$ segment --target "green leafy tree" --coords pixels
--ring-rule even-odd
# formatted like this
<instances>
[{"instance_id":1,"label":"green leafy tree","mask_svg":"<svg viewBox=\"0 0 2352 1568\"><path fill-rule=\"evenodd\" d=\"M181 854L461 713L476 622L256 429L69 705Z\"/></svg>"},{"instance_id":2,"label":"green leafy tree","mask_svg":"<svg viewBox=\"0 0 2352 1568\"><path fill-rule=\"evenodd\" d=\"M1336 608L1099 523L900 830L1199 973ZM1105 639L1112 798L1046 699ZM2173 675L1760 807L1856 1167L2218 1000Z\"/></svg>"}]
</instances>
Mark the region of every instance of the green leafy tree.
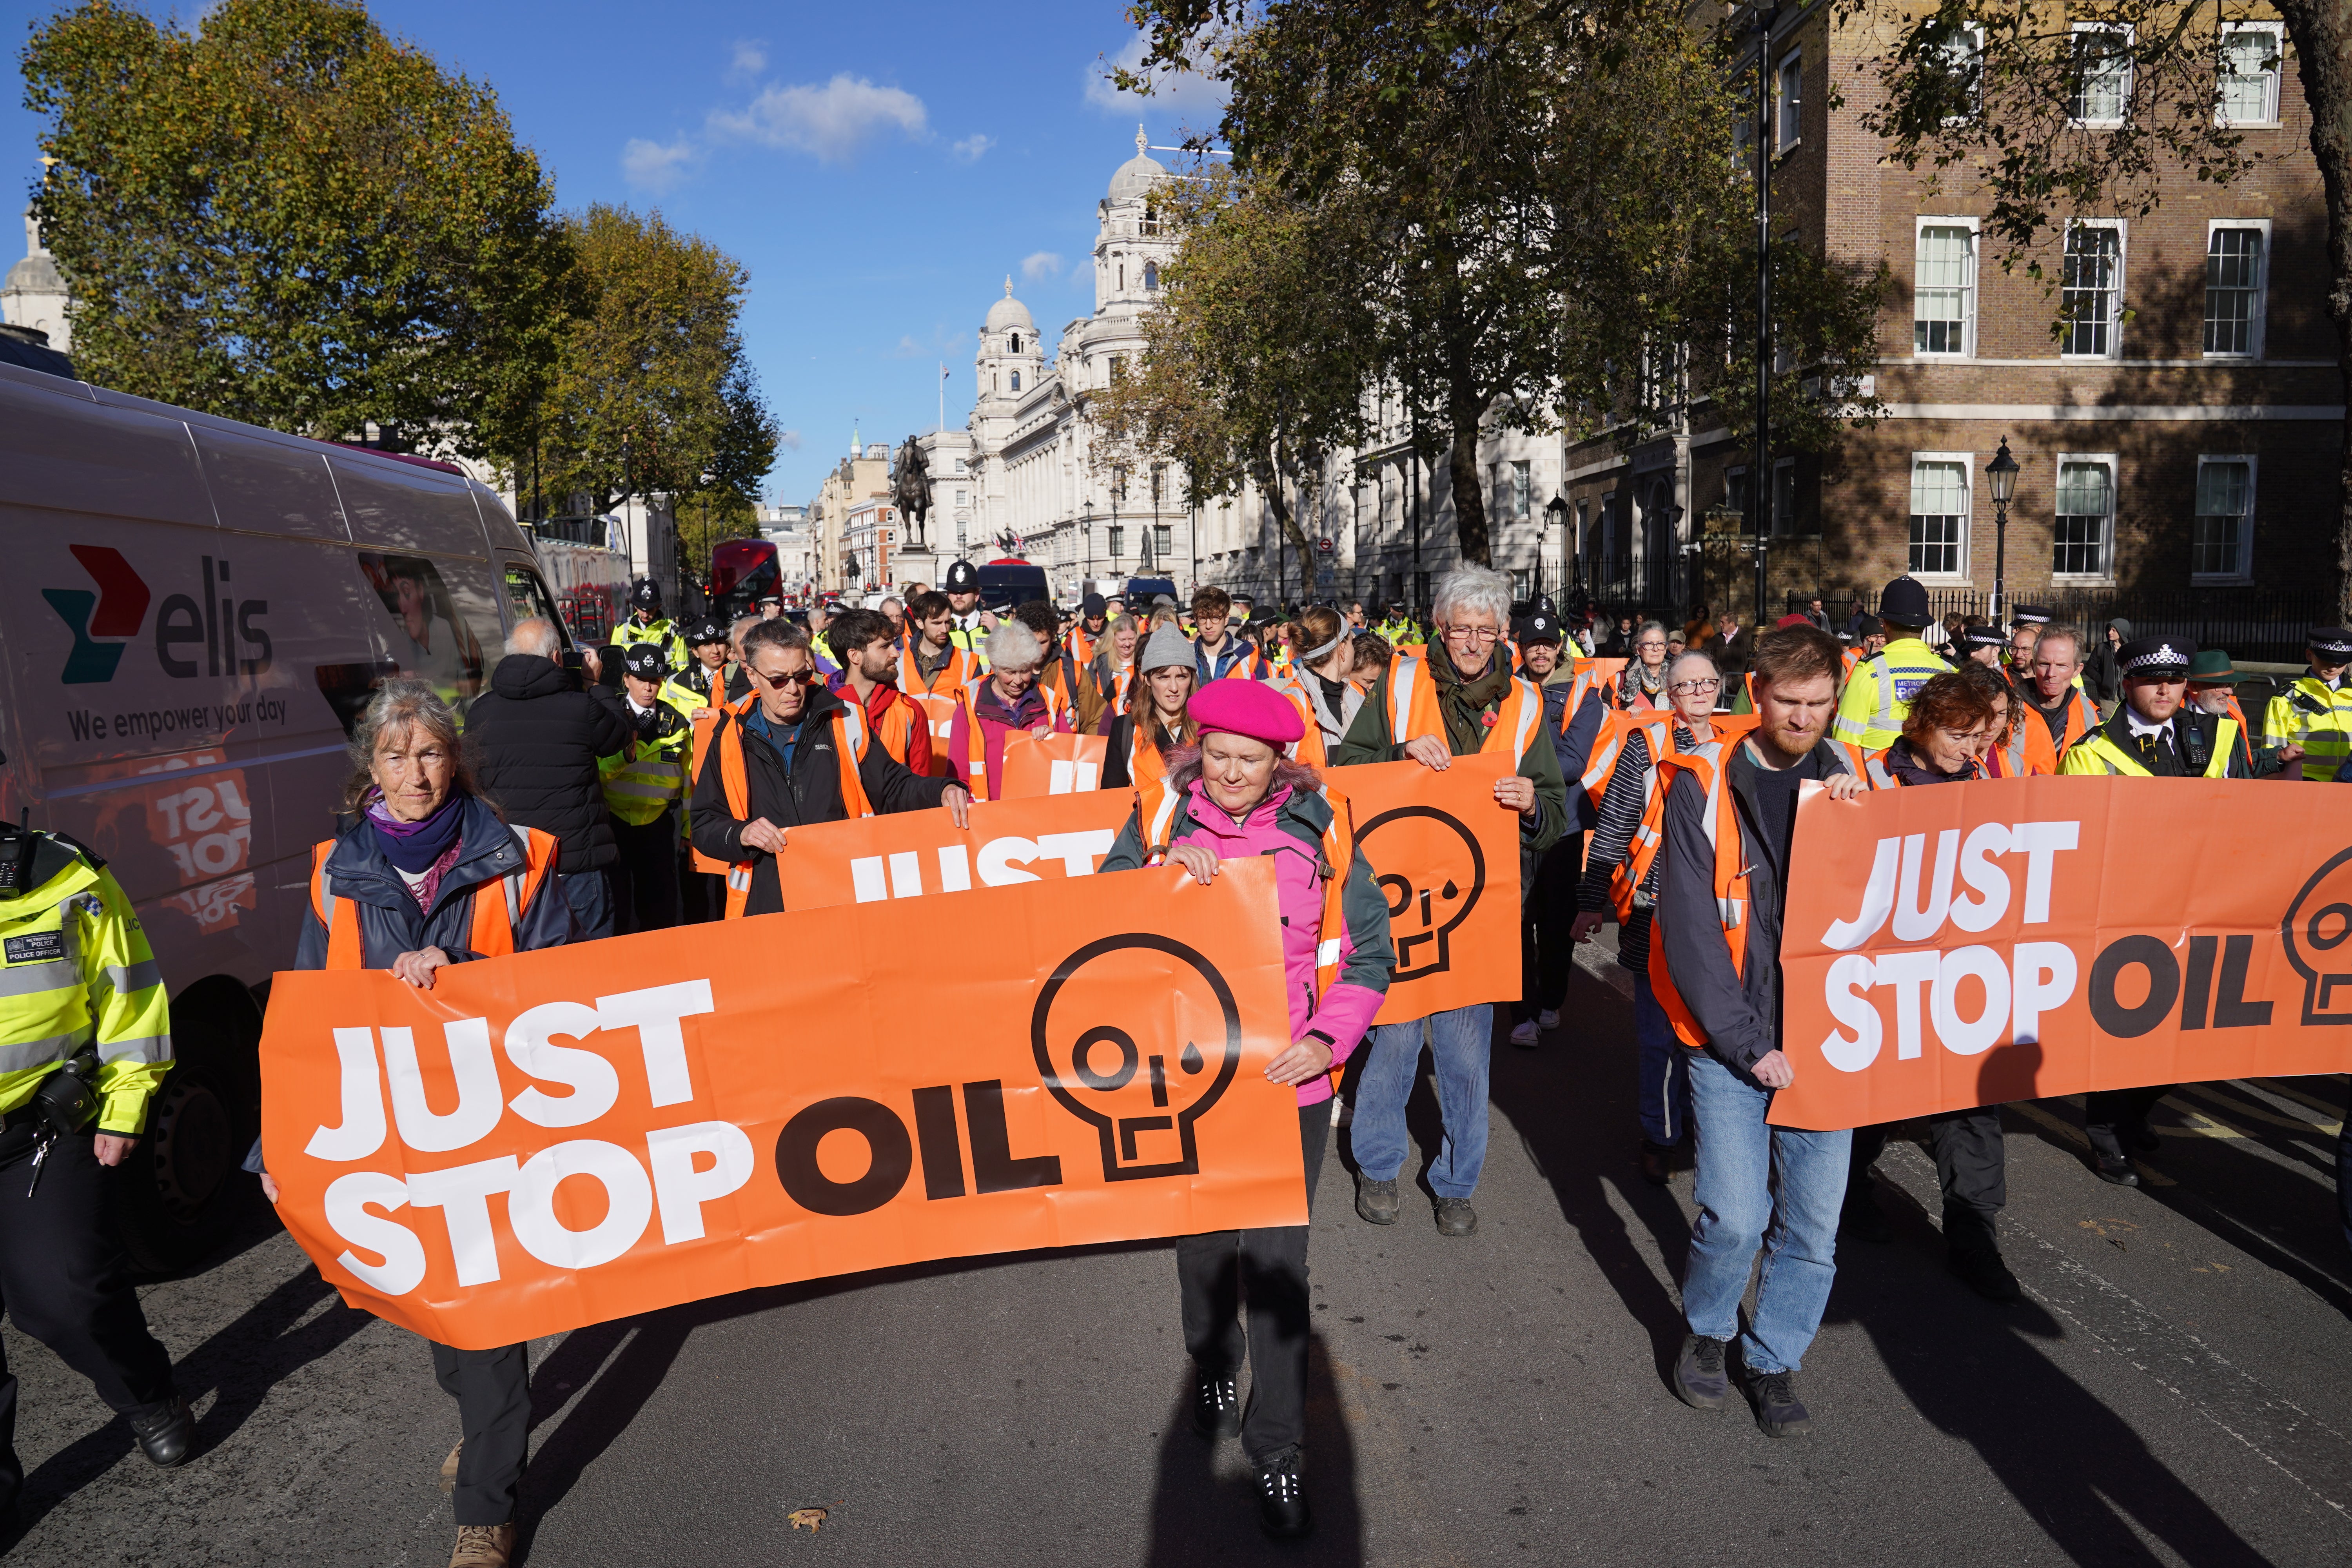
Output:
<instances>
[{"instance_id":1,"label":"green leafy tree","mask_svg":"<svg viewBox=\"0 0 2352 1568\"><path fill-rule=\"evenodd\" d=\"M546 175L486 87L444 71L420 48L389 38L350 0L222 0L188 30L159 26L126 5L88 0L36 28L21 57L28 107L50 119L43 146L57 162L36 197L46 238L73 284L75 356L87 375L129 392L273 427L334 439L376 424L386 445L481 456L518 450L555 346L568 260Z\"/></svg>"},{"instance_id":2,"label":"green leafy tree","mask_svg":"<svg viewBox=\"0 0 2352 1568\"><path fill-rule=\"evenodd\" d=\"M2031 253L2074 216L2149 213L2161 203L2166 180L2189 172L2199 183L2227 186L2261 162L2226 111L2225 78L2287 68L2267 48L2231 36L2232 24L2263 19L2283 25L2310 118L2310 144L2325 194L2329 315L2336 331L2339 370L2352 384L2352 5L2343 0L2221 0L2189 4L2106 0L2065 10L2019 0L1947 0L1926 12L1888 0L1841 0L1841 19L1876 31L1885 51L1858 67L1874 97L1862 122L1889 141L1891 157L1908 168L1956 169L1990 196L1984 232L2002 246L2001 264L2050 281ZM2352 442L2345 445L2336 511L2339 599L2352 617Z\"/></svg>"},{"instance_id":3,"label":"green leafy tree","mask_svg":"<svg viewBox=\"0 0 2352 1568\"><path fill-rule=\"evenodd\" d=\"M1706 397L1738 433L1753 418L1752 305L1752 193L1733 146L1740 106L1723 40L1662 0L1586 7L1534 0L1426 0L1412 5L1363 5L1349 0L1144 0L1132 13L1150 36L1146 57L1120 85L1143 89L1162 66L1203 70L1231 89L1220 131L1254 199L1287 204L1318 225L1319 288L1359 302L1369 328L1350 355L1367 374L1358 389L1402 397L1422 457L1447 468L1463 557L1491 562L1479 441L1498 430L1611 429L1631 442ZM1872 359L1879 276L1853 276L1798 245L1774 247L1777 338L1790 360L1771 390L1781 448L1829 444L1846 422L1874 412L1844 397L1849 368Z\"/></svg>"}]
</instances>

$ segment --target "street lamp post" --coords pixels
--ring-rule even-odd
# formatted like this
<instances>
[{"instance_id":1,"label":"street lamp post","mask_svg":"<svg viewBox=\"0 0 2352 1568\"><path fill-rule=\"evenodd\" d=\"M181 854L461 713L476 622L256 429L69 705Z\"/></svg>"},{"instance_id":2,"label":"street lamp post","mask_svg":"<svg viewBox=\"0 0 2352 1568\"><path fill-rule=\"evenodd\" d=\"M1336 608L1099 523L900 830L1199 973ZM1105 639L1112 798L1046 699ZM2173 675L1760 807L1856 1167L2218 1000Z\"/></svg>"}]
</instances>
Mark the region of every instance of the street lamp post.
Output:
<instances>
[{"instance_id":1,"label":"street lamp post","mask_svg":"<svg viewBox=\"0 0 2352 1568\"><path fill-rule=\"evenodd\" d=\"M2005 609L2005 540L2007 511L2013 494L2020 466L2011 455L2004 435L1994 458L1988 466L1986 476L1996 510L1996 567L1991 621L1997 626Z\"/></svg>"},{"instance_id":2,"label":"street lamp post","mask_svg":"<svg viewBox=\"0 0 2352 1568\"><path fill-rule=\"evenodd\" d=\"M1536 593L1539 597L1544 590L1545 569L1549 533L1554 528L1564 528L1569 507L1562 496L1556 491L1555 497L1544 507L1544 529L1539 542L1536 575Z\"/></svg>"},{"instance_id":3,"label":"street lamp post","mask_svg":"<svg viewBox=\"0 0 2352 1568\"><path fill-rule=\"evenodd\" d=\"M1091 574L1091 526L1092 504L1089 497L1082 504L1081 521L1080 562L1081 582Z\"/></svg>"}]
</instances>

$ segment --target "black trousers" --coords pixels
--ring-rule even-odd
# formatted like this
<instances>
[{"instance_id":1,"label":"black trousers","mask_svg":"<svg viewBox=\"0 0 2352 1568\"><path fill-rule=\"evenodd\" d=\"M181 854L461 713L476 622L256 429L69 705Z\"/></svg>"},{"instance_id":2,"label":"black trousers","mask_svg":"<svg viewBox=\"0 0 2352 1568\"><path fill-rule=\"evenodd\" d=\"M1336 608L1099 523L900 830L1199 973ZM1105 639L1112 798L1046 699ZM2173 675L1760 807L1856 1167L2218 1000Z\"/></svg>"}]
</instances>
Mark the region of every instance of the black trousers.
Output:
<instances>
[{"instance_id":1,"label":"black trousers","mask_svg":"<svg viewBox=\"0 0 2352 1568\"><path fill-rule=\"evenodd\" d=\"M1583 834L1568 835L1543 855L1522 905L1522 998L1511 1009L1514 1023L1535 1017L1544 1010L1557 1010L1564 1001L1573 963L1573 946L1570 932L1577 911L1578 886L1582 874Z\"/></svg>"},{"instance_id":2,"label":"black trousers","mask_svg":"<svg viewBox=\"0 0 2352 1568\"><path fill-rule=\"evenodd\" d=\"M678 831L677 807L671 805L651 823L636 827L614 817L611 822L620 857L613 873L617 930L620 934L672 928L681 923L677 846Z\"/></svg>"},{"instance_id":3,"label":"black trousers","mask_svg":"<svg viewBox=\"0 0 2352 1568\"><path fill-rule=\"evenodd\" d=\"M148 1330L110 1213L107 1170L96 1161L91 1134L58 1139L52 1143L35 1183L27 1130L18 1127L0 1135L0 1300L18 1331L42 1342L89 1380L102 1401L118 1414L156 1405L173 1394L170 1355ZM13 1447L18 1386L0 1350L0 1474L22 1479Z\"/></svg>"},{"instance_id":4,"label":"black trousers","mask_svg":"<svg viewBox=\"0 0 2352 1568\"><path fill-rule=\"evenodd\" d=\"M456 1522L460 1525L501 1525L514 1520L517 1492L525 1464L530 1421L530 1401L526 1343L482 1351L466 1351L434 1342L432 1348L436 1378L443 1391L458 1400L463 1441L453 1499Z\"/></svg>"},{"instance_id":5,"label":"black trousers","mask_svg":"<svg viewBox=\"0 0 2352 1568\"><path fill-rule=\"evenodd\" d=\"M2130 1140L2146 1135L2147 1114L2176 1086L2147 1086L2131 1089L2089 1092L2084 1100L2085 1132L2094 1150L2111 1160L2127 1158Z\"/></svg>"},{"instance_id":6,"label":"black trousers","mask_svg":"<svg viewBox=\"0 0 2352 1568\"><path fill-rule=\"evenodd\" d=\"M1252 1386L1240 1436L1244 1450L1255 1464L1270 1460L1303 1442L1311 1312L1307 1258L1308 1226L1212 1233L1178 1238L1176 1249L1182 1325L1187 1350L1203 1371L1230 1372L1239 1366L1246 1351L1252 1373ZM1310 1210L1330 1131L1332 1108L1328 1100L1298 1110L1307 1194ZM1248 1318L1246 1336L1237 1317L1245 1295Z\"/></svg>"},{"instance_id":7,"label":"black trousers","mask_svg":"<svg viewBox=\"0 0 2352 1568\"><path fill-rule=\"evenodd\" d=\"M1999 1106L1938 1113L1926 1118L1942 1195L1947 1244L1958 1248L1991 1242L1995 1217L2006 1203L2005 1149ZM1849 1193L1858 1191L1898 1122L1855 1129L1850 1152Z\"/></svg>"}]
</instances>

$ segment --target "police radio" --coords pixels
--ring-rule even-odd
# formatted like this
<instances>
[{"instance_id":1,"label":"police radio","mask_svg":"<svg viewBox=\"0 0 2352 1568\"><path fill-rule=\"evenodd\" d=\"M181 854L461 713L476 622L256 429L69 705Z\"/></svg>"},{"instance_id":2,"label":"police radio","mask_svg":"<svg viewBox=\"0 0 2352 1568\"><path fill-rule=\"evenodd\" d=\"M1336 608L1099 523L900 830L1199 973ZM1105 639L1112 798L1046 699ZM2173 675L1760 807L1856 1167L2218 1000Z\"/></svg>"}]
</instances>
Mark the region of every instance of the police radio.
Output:
<instances>
[{"instance_id":1,"label":"police radio","mask_svg":"<svg viewBox=\"0 0 2352 1568\"><path fill-rule=\"evenodd\" d=\"M41 836L29 827L29 807L18 824L10 826L0 819L0 898L16 898L30 890L33 864Z\"/></svg>"}]
</instances>

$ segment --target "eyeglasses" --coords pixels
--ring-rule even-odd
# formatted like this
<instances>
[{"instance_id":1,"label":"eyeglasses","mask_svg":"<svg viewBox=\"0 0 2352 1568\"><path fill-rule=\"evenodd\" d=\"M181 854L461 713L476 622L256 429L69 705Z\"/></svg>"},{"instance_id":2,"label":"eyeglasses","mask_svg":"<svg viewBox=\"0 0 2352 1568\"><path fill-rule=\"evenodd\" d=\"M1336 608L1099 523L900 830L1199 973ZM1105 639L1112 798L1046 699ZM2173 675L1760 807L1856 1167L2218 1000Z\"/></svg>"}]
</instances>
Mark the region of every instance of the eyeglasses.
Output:
<instances>
[{"instance_id":1,"label":"eyeglasses","mask_svg":"<svg viewBox=\"0 0 2352 1568\"><path fill-rule=\"evenodd\" d=\"M1500 631L1493 628L1454 626L1449 626L1443 628L1443 634L1447 639L1471 643L1490 643L1499 640L1502 635Z\"/></svg>"},{"instance_id":2,"label":"eyeglasses","mask_svg":"<svg viewBox=\"0 0 2352 1568\"><path fill-rule=\"evenodd\" d=\"M794 685L805 685L814 680L816 673L813 668L782 674L771 675L753 668L751 672L768 684L772 689L781 692Z\"/></svg>"},{"instance_id":3,"label":"eyeglasses","mask_svg":"<svg viewBox=\"0 0 2352 1568\"><path fill-rule=\"evenodd\" d=\"M1678 694L1697 694L1716 691L1720 689L1722 683L1721 679L1695 679L1671 683L1668 689Z\"/></svg>"},{"instance_id":4,"label":"eyeglasses","mask_svg":"<svg viewBox=\"0 0 2352 1568\"><path fill-rule=\"evenodd\" d=\"M1651 640L1645 640L1635 644L1637 649L1647 651L1664 651L1667 645L1664 641Z\"/></svg>"}]
</instances>

